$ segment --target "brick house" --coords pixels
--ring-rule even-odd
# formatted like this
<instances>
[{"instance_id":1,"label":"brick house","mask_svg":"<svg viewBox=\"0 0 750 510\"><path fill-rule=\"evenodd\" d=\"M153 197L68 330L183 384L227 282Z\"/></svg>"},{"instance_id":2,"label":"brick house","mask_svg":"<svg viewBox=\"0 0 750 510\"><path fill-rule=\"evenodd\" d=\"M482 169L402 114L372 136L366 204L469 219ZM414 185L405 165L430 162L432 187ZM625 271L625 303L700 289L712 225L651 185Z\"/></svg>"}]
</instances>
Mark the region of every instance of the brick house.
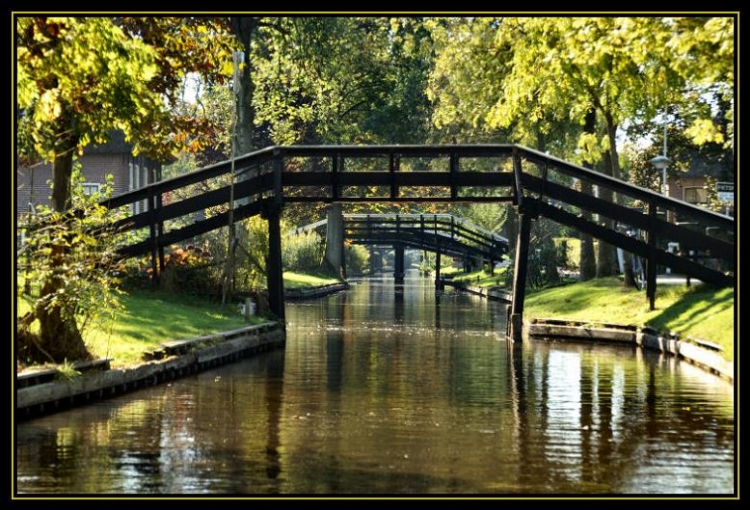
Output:
<instances>
[{"instance_id":1,"label":"brick house","mask_svg":"<svg viewBox=\"0 0 750 510\"><path fill-rule=\"evenodd\" d=\"M95 192L106 182L108 174L113 176L113 196L142 187L161 179L161 164L142 155L132 156L132 145L126 142L122 132L113 132L107 144L86 147L82 156L78 157L85 180L83 187L85 192ZM31 168L18 166L16 170L16 219L21 222L23 215L29 213L35 205L50 204L51 189L49 183L52 179L52 166L48 162ZM134 214L145 209L145 203L137 203L132 206Z\"/></svg>"},{"instance_id":2,"label":"brick house","mask_svg":"<svg viewBox=\"0 0 750 510\"><path fill-rule=\"evenodd\" d=\"M667 180L667 194L672 198L678 199L698 206L707 207L709 200L707 185L707 177L711 177L718 182L734 182L734 172L729 161L724 162L708 161L697 154L690 161L690 168L676 176L670 176ZM730 215L734 217L734 203L726 204Z\"/></svg>"}]
</instances>

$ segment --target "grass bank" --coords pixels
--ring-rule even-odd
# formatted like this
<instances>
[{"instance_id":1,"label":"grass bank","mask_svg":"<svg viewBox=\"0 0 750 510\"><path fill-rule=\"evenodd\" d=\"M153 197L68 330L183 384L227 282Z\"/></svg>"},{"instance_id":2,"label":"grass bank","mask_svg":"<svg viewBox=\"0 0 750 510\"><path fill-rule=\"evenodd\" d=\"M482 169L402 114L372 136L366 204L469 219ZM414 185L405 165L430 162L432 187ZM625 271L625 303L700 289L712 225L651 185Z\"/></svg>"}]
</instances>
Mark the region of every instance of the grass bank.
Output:
<instances>
[{"instance_id":1,"label":"grass bank","mask_svg":"<svg viewBox=\"0 0 750 510\"><path fill-rule=\"evenodd\" d=\"M457 274L451 279L455 282L458 282L468 286L471 286L483 288L488 288L501 286L505 286L505 276L506 268L496 268L493 276L481 269L473 272Z\"/></svg>"},{"instance_id":2,"label":"grass bank","mask_svg":"<svg viewBox=\"0 0 750 510\"><path fill-rule=\"evenodd\" d=\"M318 287L342 282L339 279L331 277L328 275L321 272L299 273L285 271L283 274L285 290L297 290Z\"/></svg>"},{"instance_id":3,"label":"grass bank","mask_svg":"<svg viewBox=\"0 0 750 510\"><path fill-rule=\"evenodd\" d=\"M122 292L120 296L120 307L114 320L101 319L91 324L85 331L85 341L90 351L95 357L112 358L112 367L123 367L139 363L144 352L151 350L161 342L204 335L262 323L269 319L258 316L252 318L250 322L246 321L235 306L224 306L205 298L145 289ZM336 283L340 280L320 274L307 274L284 272L285 289L301 289ZM31 303L22 299L18 304L19 317L30 310Z\"/></svg>"},{"instance_id":4,"label":"grass bank","mask_svg":"<svg viewBox=\"0 0 750 510\"><path fill-rule=\"evenodd\" d=\"M617 278L603 278L544 290L527 295L525 303L525 317L556 318L651 326L659 330L679 333L682 338L698 338L722 345L722 353L727 360L734 361L734 289L715 289L702 285L687 287L683 285L661 285L657 287L656 309L650 312L645 292L624 288Z\"/></svg>"},{"instance_id":5,"label":"grass bank","mask_svg":"<svg viewBox=\"0 0 750 510\"><path fill-rule=\"evenodd\" d=\"M266 318L255 316L248 323L236 307L222 306L216 302L202 298L159 291L141 290L121 296L121 307L114 321L104 322L91 331L86 340L91 352L96 356L113 358L113 366L125 366L140 363L142 353L165 341L204 335L266 322Z\"/></svg>"}]
</instances>

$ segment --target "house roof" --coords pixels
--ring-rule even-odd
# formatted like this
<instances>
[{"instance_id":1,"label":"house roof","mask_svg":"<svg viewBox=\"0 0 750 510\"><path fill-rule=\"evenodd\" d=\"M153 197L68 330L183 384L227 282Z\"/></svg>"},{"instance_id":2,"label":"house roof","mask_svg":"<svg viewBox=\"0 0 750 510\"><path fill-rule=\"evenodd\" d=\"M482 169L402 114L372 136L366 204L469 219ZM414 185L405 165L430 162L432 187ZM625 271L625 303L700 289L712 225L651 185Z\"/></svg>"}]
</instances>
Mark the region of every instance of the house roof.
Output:
<instances>
[{"instance_id":1,"label":"house roof","mask_svg":"<svg viewBox=\"0 0 750 510\"><path fill-rule=\"evenodd\" d=\"M103 144L86 146L84 150L84 154L132 154L133 145L125 140L124 132L118 130L110 131L108 135L109 140Z\"/></svg>"}]
</instances>

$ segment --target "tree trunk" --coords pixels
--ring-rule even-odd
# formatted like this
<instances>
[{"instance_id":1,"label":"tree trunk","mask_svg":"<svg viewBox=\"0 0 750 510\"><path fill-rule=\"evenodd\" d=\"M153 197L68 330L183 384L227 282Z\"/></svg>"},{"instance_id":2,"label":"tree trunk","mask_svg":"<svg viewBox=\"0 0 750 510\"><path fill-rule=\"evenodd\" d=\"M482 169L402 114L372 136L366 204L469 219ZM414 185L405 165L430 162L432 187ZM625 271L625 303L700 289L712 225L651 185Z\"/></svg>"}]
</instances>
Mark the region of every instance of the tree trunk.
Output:
<instances>
[{"instance_id":1,"label":"tree trunk","mask_svg":"<svg viewBox=\"0 0 750 510\"><path fill-rule=\"evenodd\" d=\"M259 22L258 17L236 16L231 18L231 30L233 34L243 46L244 56L244 67L238 85L236 139L236 154L240 156L253 151L255 147L254 140L254 121L255 113L253 104L254 88L255 88L251 54L252 41L256 34Z\"/></svg>"},{"instance_id":2,"label":"tree trunk","mask_svg":"<svg viewBox=\"0 0 750 510\"><path fill-rule=\"evenodd\" d=\"M48 306L37 305L35 312L40 323L39 344L39 352L34 354L34 358L38 361L51 361L59 363L66 361L82 360L91 358L79 331L74 317L67 317L59 304L53 302ZM46 297L54 295L62 286L61 277L52 277L43 284L42 291L42 298L40 302L44 303ZM54 267L58 267L63 264L64 248L60 246L54 246L50 260L50 264ZM44 360L48 355L52 360Z\"/></svg>"},{"instance_id":3,"label":"tree trunk","mask_svg":"<svg viewBox=\"0 0 750 510\"><path fill-rule=\"evenodd\" d=\"M55 362L78 360L91 358L72 314L67 314L59 302L48 299L60 290L63 283L61 276L56 275L43 282L40 303L48 303L47 306L38 305L35 312L40 322L39 346L41 353L46 353ZM64 131L57 136L59 141L53 165L53 183L52 204L55 212L64 212L71 207L71 180L73 164L73 156L77 143L77 138ZM58 245L53 245L49 263L53 270L63 265L66 247ZM41 361L47 356L39 356L37 360Z\"/></svg>"},{"instance_id":4,"label":"tree trunk","mask_svg":"<svg viewBox=\"0 0 750 510\"><path fill-rule=\"evenodd\" d=\"M593 237L589 234L581 233L580 236L581 243L580 250L580 281L586 281L596 277L596 266ZM584 132L589 133L594 133L596 125L596 112L593 108L586 113L584 128ZM593 195L593 188L591 184L581 179L581 192L589 195ZM584 211L582 215L583 219L590 221L592 220L592 216L590 212ZM584 162L584 166L591 168L592 164Z\"/></svg>"},{"instance_id":5,"label":"tree trunk","mask_svg":"<svg viewBox=\"0 0 750 510\"><path fill-rule=\"evenodd\" d=\"M611 175L618 179L622 178L619 164L619 154L617 150L616 139L616 133L617 127L610 112L605 112L605 118L607 125L607 133L610 146L609 154L609 159ZM629 253L623 252L624 261L623 266L623 287L632 288L636 287L631 261L631 257ZM617 202L623 202L616 196L612 196L610 191L610 200ZM615 262L616 260L616 251L615 253Z\"/></svg>"},{"instance_id":6,"label":"tree trunk","mask_svg":"<svg viewBox=\"0 0 750 510\"><path fill-rule=\"evenodd\" d=\"M600 240L598 244L597 263L596 274L597 278L613 276L619 273L619 269L617 263L616 250L614 246ZM599 167L602 173L608 174L612 169L610 152L606 152ZM599 190L599 198L610 202L614 199L612 190L600 187ZM600 215L600 224L606 228L610 229L614 229L614 222L611 218L605 217Z\"/></svg>"}]
</instances>

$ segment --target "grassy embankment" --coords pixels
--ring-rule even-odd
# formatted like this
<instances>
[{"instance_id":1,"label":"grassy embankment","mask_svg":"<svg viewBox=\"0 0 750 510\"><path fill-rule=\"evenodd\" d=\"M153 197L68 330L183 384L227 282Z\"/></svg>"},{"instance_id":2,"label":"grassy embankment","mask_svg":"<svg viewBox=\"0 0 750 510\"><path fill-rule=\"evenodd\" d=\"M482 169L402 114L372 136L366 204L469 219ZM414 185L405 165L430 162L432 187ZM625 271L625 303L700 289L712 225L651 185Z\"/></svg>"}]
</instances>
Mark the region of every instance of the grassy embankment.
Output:
<instances>
[{"instance_id":1,"label":"grassy embankment","mask_svg":"<svg viewBox=\"0 0 750 510\"><path fill-rule=\"evenodd\" d=\"M494 270L494 275L490 275L483 270L479 270L467 273L456 274L452 279L452 281L468 286L478 287L482 288L501 287L505 285L506 276L505 276L506 268L500 268Z\"/></svg>"},{"instance_id":2,"label":"grassy embankment","mask_svg":"<svg viewBox=\"0 0 750 510\"><path fill-rule=\"evenodd\" d=\"M548 289L527 295L524 313L527 319L536 318L559 318L621 324L650 325L658 330L679 333L681 338L697 338L721 344L723 356L730 361L734 361L734 337L735 297L733 289L715 289L702 285L687 287L683 285L661 285L657 287L656 309L650 312L645 292L624 288L621 281L616 278L605 278Z\"/></svg>"}]
</instances>

